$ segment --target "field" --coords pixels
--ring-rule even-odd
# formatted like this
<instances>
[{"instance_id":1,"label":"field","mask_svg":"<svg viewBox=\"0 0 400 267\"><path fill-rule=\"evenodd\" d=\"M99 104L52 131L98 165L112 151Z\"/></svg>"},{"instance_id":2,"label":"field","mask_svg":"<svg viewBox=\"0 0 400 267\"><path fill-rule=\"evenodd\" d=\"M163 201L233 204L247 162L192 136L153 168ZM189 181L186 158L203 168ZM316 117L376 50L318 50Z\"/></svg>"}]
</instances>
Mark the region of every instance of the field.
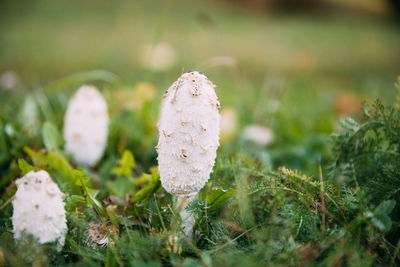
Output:
<instances>
[{"instance_id":1,"label":"field","mask_svg":"<svg viewBox=\"0 0 400 267\"><path fill-rule=\"evenodd\" d=\"M42 1L2 1L0 8L0 266L36 265L181 266L305 266L394 266L400 264L400 178L400 113L399 109L400 33L398 22L386 16L357 13L350 10L295 12L256 10L224 1L207 1L200 3L185 1ZM180 75L191 70L201 71L215 84L224 120L215 166L209 181L187 208L195 217L193 236L183 236L177 198L163 190L157 170L157 123L162 95ZM64 193L68 230L63 248L52 243L41 245L31 236L17 241L13 237L13 197L17 189L15 180L34 169L45 169ZM84 84L95 85L105 97L110 118L107 143L103 157L92 167L79 166L64 148L64 117L70 97ZM263 145L246 134L249 125L257 125L272 133ZM92 232L100 232L107 242L99 246Z\"/></svg>"}]
</instances>

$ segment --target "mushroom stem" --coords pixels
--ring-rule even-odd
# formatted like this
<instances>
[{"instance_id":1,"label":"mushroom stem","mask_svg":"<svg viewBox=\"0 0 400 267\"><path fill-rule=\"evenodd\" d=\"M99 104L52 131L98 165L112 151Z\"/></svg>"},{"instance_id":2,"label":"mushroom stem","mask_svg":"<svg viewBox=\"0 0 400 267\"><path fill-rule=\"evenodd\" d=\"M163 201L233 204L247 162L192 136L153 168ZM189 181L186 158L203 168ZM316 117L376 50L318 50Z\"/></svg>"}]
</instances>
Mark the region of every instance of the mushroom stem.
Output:
<instances>
[{"instance_id":1,"label":"mushroom stem","mask_svg":"<svg viewBox=\"0 0 400 267\"><path fill-rule=\"evenodd\" d=\"M191 237L193 231L193 227L195 222L194 214L190 212L187 211L186 208L190 202L194 199L195 195L178 195L177 198L178 198L177 205L182 222L181 226L185 235L188 237Z\"/></svg>"}]
</instances>

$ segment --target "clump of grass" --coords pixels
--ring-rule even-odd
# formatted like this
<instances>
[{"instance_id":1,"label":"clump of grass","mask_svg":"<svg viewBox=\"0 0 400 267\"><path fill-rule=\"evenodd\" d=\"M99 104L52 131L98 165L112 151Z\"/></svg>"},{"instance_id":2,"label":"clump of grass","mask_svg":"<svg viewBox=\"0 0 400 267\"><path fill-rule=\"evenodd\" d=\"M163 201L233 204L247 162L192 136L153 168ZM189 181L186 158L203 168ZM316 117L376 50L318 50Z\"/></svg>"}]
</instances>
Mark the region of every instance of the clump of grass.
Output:
<instances>
[{"instance_id":1,"label":"clump of grass","mask_svg":"<svg viewBox=\"0 0 400 267\"><path fill-rule=\"evenodd\" d=\"M260 153L270 153L269 149L255 148L258 153L249 153L249 146L238 139L222 146L217 158L214 170L209 181L187 208L195 217L193 239L182 237L182 221L172 206L178 200L166 192L161 186L156 166L155 153L156 131L154 127L146 127L157 119L150 114L156 100L150 100L139 107L128 110L115 110L111 117L108 146L104 156L92 169L75 166L71 158L61 150L63 142L59 138L61 126L59 122L67 102L62 92L53 87L51 92L41 95L33 101L39 108L37 130L24 129L24 120L15 120L10 112L1 113L0 144L6 151L1 159L1 187L2 193L0 205L0 263L6 265L40 264L69 265L96 265L106 264L111 266L134 265L218 266L223 265L238 266L343 264L366 265L394 265L399 263L399 220L399 183L400 111L399 107L388 107L377 101L373 106L365 105L363 109L365 117L361 124L349 118L343 121L341 131L331 137L333 144L330 157L325 157L316 175L308 175L297 170L282 166L278 168L259 157ZM68 226L65 246L58 252L55 244L37 245L29 238L16 243L12 236L12 207L10 203L16 189L13 179L32 169L45 169L66 195L65 204ZM88 231L94 225L104 230L107 236L107 246L96 244ZM54 142L44 151L44 136L52 138ZM272 163L290 163L278 155L279 162L271 152ZM45 115L49 109L55 109L52 116ZM328 144L323 143L323 156ZM51 127L40 126L50 123ZM132 123L138 127L132 130Z\"/></svg>"}]
</instances>

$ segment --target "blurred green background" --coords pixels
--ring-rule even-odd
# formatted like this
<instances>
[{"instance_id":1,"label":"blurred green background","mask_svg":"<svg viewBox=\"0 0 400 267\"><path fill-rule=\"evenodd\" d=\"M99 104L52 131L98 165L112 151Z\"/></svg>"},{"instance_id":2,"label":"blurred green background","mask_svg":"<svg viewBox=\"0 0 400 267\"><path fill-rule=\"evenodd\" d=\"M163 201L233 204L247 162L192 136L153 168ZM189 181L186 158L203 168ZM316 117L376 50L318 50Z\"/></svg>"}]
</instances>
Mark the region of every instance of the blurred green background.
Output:
<instances>
[{"instance_id":1,"label":"blurred green background","mask_svg":"<svg viewBox=\"0 0 400 267\"><path fill-rule=\"evenodd\" d=\"M0 11L0 70L2 91L1 96L3 128L21 107L24 97L31 92L43 91L56 115L43 115L62 129L62 118L69 96L83 83L93 83L101 89L109 102L111 115L115 118L112 130L116 135L113 145L130 148L145 168L156 164L153 146L158 136L155 127L161 95L183 72L191 70L203 71L216 85L222 107L232 111L237 119L233 132L223 144L223 151L244 150L263 162L274 167L284 165L314 174L319 164L327 155L326 139L336 128L338 117L360 116L361 101L379 98L392 104L397 93L394 85L400 72L400 28L394 5L385 0L357 1L306 1L184 1L62 1L40 0L36 1L2 1ZM274 137L268 147L244 145L242 129L251 123L271 129ZM151 103L145 112L137 111L138 122L131 122L121 113L134 107L141 98L149 98ZM111 73L99 72L90 78L73 77L65 83L64 78L77 73L84 73L92 70L104 70ZM148 83L146 87L140 86L143 82ZM118 129L119 123L126 123ZM122 135L128 136L124 142ZM8 159L17 155L16 151Z\"/></svg>"}]
</instances>

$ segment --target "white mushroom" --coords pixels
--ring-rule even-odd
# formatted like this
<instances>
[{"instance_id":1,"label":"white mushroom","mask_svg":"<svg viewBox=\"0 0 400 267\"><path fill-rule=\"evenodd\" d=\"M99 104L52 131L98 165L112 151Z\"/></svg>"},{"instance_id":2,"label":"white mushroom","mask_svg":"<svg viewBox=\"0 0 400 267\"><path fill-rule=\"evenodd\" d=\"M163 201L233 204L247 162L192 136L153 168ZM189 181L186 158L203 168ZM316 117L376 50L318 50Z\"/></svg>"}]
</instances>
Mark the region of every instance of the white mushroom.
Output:
<instances>
[{"instance_id":1,"label":"white mushroom","mask_svg":"<svg viewBox=\"0 0 400 267\"><path fill-rule=\"evenodd\" d=\"M1 72L0 79L0 88L5 88L3 89L11 90L17 88L21 83L21 81L19 75L15 72L10 70L2 73Z\"/></svg>"},{"instance_id":2,"label":"white mushroom","mask_svg":"<svg viewBox=\"0 0 400 267\"><path fill-rule=\"evenodd\" d=\"M152 70L157 72L161 72L167 70L173 66L176 60L176 52L173 46L166 42L162 42L155 45L147 45L140 50L140 56L143 66L147 67Z\"/></svg>"},{"instance_id":3,"label":"white mushroom","mask_svg":"<svg viewBox=\"0 0 400 267\"><path fill-rule=\"evenodd\" d=\"M64 194L59 189L57 185L52 180L46 171L41 170L39 171L31 171L15 182L18 188L13 201L13 214L12 218L14 239L20 239L25 234L29 234L37 238L40 243L57 242L60 246L64 246L65 236L67 231L66 218L63 199Z\"/></svg>"},{"instance_id":4,"label":"white mushroom","mask_svg":"<svg viewBox=\"0 0 400 267\"><path fill-rule=\"evenodd\" d=\"M103 154L106 145L108 132L108 123L109 121L107 109L107 105L101 93L94 86L82 86L70 100L65 117L64 126L65 150L73 155L75 162L81 165L90 166L94 166Z\"/></svg>"},{"instance_id":5,"label":"white mushroom","mask_svg":"<svg viewBox=\"0 0 400 267\"><path fill-rule=\"evenodd\" d=\"M265 146L269 144L273 141L274 137L273 133L271 129L267 127L259 125L248 125L250 126L246 126L243 130L243 136L244 140L247 140L252 142L262 147Z\"/></svg>"},{"instance_id":6,"label":"white mushroom","mask_svg":"<svg viewBox=\"0 0 400 267\"><path fill-rule=\"evenodd\" d=\"M184 230L187 235L191 234L194 222L193 215L187 212L185 208L188 203L195 196L208 180L214 164L216 156L216 151L219 145L220 119L220 115L218 111L219 105L218 99L215 93L213 84L208 80L206 76L198 72L190 72L182 75L166 92L162 103L160 116L158 124L159 134L159 141L157 147L160 178L163 187L170 193L178 196L178 203L181 207L181 215Z\"/></svg>"}]
</instances>

